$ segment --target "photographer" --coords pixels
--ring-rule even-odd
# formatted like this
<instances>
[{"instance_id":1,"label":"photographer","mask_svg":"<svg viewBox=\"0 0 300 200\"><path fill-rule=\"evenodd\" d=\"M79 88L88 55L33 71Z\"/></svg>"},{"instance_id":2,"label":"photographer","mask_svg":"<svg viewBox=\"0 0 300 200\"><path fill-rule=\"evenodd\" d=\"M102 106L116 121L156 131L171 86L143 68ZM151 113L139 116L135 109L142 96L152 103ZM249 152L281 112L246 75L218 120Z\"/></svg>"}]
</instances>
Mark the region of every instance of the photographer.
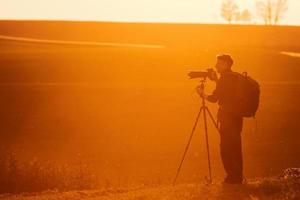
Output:
<instances>
[{"instance_id":1,"label":"photographer","mask_svg":"<svg viewBox=\"0 0 300 200\"><path fill-rule=\"evenodd\" d=\"M219 133L220 131L220 144L221 156L224 168L227 174L227 176L224 181L224 183L237 184L241 184L243 181L243 160L242 155L241 134L243 122L243 117L236 114L235 109L235 94L237 86L237 76L232 72L231 68L233 64L233 61L230 55L217 55L217 62L215 67L220 76L219 80L215 71L210 72L209 78L216 82L216 88L211 95L206 95L201 87L197 87L197 91L199 94L210 102L214 103L218 103L219 107L218 114L218 120L220 124ZM189 77L198 76L192 73L198 73L196 72L191 72Z\"/></svg>"}]
</instances>

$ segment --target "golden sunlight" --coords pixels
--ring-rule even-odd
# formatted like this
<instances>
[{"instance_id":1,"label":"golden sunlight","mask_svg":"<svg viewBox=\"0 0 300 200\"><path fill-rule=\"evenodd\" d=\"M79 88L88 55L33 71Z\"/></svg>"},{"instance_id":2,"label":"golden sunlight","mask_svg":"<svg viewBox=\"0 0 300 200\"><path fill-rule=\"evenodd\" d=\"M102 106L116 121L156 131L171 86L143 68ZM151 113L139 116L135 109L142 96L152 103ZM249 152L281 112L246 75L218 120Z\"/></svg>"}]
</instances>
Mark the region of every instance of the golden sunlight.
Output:
<instances>
[{"instance_id":1,"label":"golden sunlight","mask_svg":"<svg viewBox=\"0 0 300 200\"><path fill-rule=\"evenodd\" d=\"M142 22L168 22L191 23L223 23L227 22L221 17L220 11L222 0L190 0L186 1L180 0L97 0L83 0L79 1L65 0L45 0L47 1L33 0L22 1L16 0L2 0L0 3L1 10L0 19L30 19L63 20L81 20L104 21L119 21ZM300 25L300 17L298 14L298 10L300 6L300 1L296 0L288 0L288 9L284 16L284 17L280 24L285 24ZM236 0L235 2L241 11L246 9L250 11L251 15L253 16L251 22L255 24L259 24L263 22L256 16L257 12L254 0Z\"/></svg>"}]
</instances>

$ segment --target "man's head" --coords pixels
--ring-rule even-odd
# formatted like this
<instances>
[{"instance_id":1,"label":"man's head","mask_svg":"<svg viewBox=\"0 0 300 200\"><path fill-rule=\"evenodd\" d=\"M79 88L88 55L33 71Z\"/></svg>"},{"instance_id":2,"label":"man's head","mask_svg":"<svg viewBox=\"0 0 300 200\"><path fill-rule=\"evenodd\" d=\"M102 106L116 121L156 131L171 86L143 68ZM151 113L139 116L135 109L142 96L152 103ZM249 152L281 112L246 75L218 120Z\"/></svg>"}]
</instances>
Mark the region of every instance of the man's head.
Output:
<instances>
[{"instance_id":1,"label":"man's head","mask_svg":"<svg viewBox=\"0 0 300 200\"><path fill-rule=\"evenodd\" d=\"M221 73L226 71L231 70L231 68L233 64L233 60L230 55L226 54L221 54L223 55L218 55L217 58L217 62L215 66L216 69L218 73Z\"/></svg>"}]
</instances>

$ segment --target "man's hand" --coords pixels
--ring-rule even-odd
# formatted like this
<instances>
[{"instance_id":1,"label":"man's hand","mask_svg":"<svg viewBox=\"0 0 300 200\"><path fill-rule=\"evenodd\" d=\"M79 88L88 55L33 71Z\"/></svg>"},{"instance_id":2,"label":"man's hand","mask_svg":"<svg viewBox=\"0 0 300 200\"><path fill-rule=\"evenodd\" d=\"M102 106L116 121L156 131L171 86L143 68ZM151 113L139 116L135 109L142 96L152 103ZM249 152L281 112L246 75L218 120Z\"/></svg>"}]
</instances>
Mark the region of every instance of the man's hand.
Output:
<instances>
[{"instance_id":1,"label":"man's hand","mask_svg":"<svg viewBox=\"0 0 300 200\"><path fill-rule=\"evenodd\" d=\"M209 79L212 81L217 82L218 81L218 77L216 71L212 70L211 69Z\"/></svg>"}]
</instances>

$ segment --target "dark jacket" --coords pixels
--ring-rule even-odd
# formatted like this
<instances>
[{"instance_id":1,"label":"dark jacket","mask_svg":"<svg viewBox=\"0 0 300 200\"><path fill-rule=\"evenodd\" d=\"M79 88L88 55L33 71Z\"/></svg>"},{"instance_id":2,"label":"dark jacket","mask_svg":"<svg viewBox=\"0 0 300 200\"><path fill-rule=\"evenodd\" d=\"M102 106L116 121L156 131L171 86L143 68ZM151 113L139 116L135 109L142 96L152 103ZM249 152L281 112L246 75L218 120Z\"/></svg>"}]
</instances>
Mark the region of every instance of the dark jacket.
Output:
<instances>
[{"instance_id":1,"label":"dark jacket","mask_svg":"<svg viewBox=\"0 0 300 200\"><path fill-rule=\"evenodd\" d=\"M231 70L222 73L217 83L216 88L213 92L212 94L207 97L207 100L213 103L214 103L218 102L220 109L220 110L231 113L234 113L235 99L237 84L237 78L238 78L235 73L234 74Z\"/></svg>"}]
</instances>

